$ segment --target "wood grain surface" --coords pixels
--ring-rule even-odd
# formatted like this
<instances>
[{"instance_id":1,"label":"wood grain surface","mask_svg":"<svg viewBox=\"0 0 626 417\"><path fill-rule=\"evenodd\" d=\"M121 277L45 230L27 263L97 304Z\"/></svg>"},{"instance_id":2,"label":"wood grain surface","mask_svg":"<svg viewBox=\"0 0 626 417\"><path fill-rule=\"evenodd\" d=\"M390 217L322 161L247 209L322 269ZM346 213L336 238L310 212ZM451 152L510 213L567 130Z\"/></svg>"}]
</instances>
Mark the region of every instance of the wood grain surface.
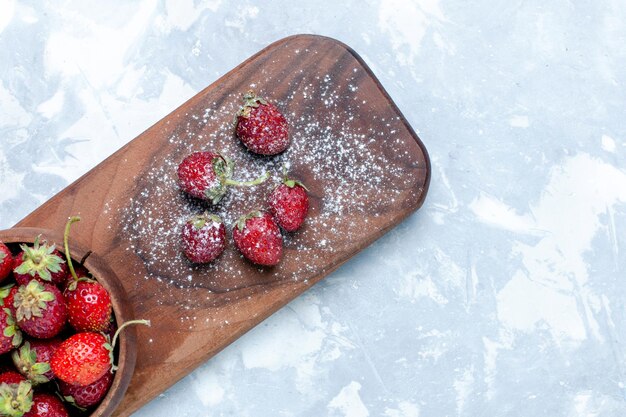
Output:
<instances>
[{"instance_id":1,"label":"wood grain surface","mask_svg":"<svg viewBox=\"0 0 626 417\"><path fill-rule=\"evenodd\" d=\"M209 86L19 222L17 226L32 226L61 231L69 215L80 214L83 220L73 228L73 239L97 253L120 278L137 318L151 319L153 327L137 329L137 364L128 390L115 415L127 416L345 262L422 205L429 184L430 168L426 149L363 61L355 52L340 42L319 36L297 35L275 42ZM266 196L278 182L282 165L310 188L311 214L302 230L285 236L285 254L280 266L260 269L241 258L231 243L225 253L212 265L198 266L188 263L180 253L179 229L187 216L206 210L220 214L228 225L253 208L263 208ZM184 196L176 187L176 166L190 151L219 149L236 161L235 178L248 179L268 170L273 179L256 188L233 188L216 208ZM279 106L289 120L292 145L284 154L274 157L258 157L247 152L234 135L232 122L243 93L250 88Z\"/></svg>"}]
</instances>

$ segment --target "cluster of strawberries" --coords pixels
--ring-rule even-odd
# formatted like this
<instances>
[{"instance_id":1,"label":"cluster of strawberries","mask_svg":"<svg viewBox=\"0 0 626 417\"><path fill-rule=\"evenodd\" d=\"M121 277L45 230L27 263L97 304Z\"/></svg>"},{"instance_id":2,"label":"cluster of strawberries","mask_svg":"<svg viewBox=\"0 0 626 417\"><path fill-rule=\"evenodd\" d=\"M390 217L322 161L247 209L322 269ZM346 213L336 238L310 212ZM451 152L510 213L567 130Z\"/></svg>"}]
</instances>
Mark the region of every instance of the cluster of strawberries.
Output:
<instances>
[{"instance_id":1,"label":"cluster of strawberries","mask_svg":"<svg viewBox=\"0 0 626 417\"><path fill-rule=\"evenodd\" d=\"M0 415L12 417L57 417L69 415L64 403L68 403L79 409L84 410L98 405L107 393L113 381L113 353L118 333L128 322L116 329L110 294L102 285L92 278L82 263L74 268L68 247L68 237L71 224L80 218L74 217L68 221L64 235L65 257L52 245L37 238L32 246L21 244L15 254L4 243L0 242L0 282L6 285L0 289L0 403Z\"/></svg>"},{"instance_id":2,"label":"cluster of strawberries","mask_svg":"<svg viewBox=\"0 0 626 417\"><path fill-rule=\"evenodd\" d=\"M301 182L288 178L285 170L283 182L272 191L267 201L268 211L255 210L240 217L232 231L233 239L236 247L247 259L256 264L267 266L279 264L283 251L283 240L280 228L287 232L293 232L300 228L308 214L309 202L306 188ZM250 91L244 95L244 104L236 116L236 134L243 144L252 152L263 155L276 155L286 150L290 143L287 121L276 106ZM225 194L229 186L252 186L260 184L268 178L267 173L252 181L240 182L232 179L234 169L232 161L220 153L206 151L193 153L185 158L178 167L178 182L181 189L193 197L205 200L212 204L217 204ZM182 234L183 250L188 259L195 263L208 263L217 258L226 248L226 229L220 216L206 213L191 217L183 227Z\"/></svg>"}]
</instances>

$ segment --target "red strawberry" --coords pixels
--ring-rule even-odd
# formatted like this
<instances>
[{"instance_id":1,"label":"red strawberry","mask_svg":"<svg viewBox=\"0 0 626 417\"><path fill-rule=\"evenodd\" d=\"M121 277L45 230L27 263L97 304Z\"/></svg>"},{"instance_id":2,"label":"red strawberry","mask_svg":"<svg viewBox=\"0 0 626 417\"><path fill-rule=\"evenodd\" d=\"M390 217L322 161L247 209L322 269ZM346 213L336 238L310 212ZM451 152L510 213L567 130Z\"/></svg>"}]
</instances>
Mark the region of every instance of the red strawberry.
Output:
<instances>
[{"instance_id":1,"label":"red strawberry","mask_svg":"<svg viewBox=\"0 0 626 417\"><path fill-rule=\"evenodd\" d=\"M289 145L288 125L285 118L275 105L255 95L254 91L249 91L244 96L244 103L236 117L236 134L245 146L251 151L258 154L267 155L275 155L284 151Z\"/></svg>"},{"instance_id":2,"label":"red strawberry","mask_svg":"<svg viewBox=\"0 0 626 417\"><path fill-rule=\"evenodd\" d=\"M14 257L9 249L4 243L0 242L0 282L4 281L11 273L14 266Z\"/></svg>"},{"instance_id":3,"label":"red strawberry","mask_svg":"<svg viewBox=\"0 0 626 417\"><path fill-rule=\"evenodd\" d=\"M37 237L32 247L25 245L21 245L22 252L17 257L14 264L14 273L17 283L21 285L26 285L32 278L47 282L51 282L58 285L64 282L68 271L66 263L63 261L61 253L56 249L55 245L49 245L45 242L41 244L39 241L40 237Z\"/></svg>"},{"instance_id":4,"label":"red strawberry","mask_svg":"<svg viewBox=\"0 0 626 417\"><path fill-rule=\"evenodd\" d=\"M15 315L14 297L18 290L18 287L13 284L6 285L8 286L0 288L0 306L8 308L12 311L14 317Z\"/></svg>"},{"instance_id":5,"label":"red strawberry","mask_svg":"<svg viewBox=\"0 0 626 417\"><path fill-rule=\"evenodd\" d=\"M283 183L278 186L273 190L268 199L269 210L280 227L289 232L295 231L301 227L307 215L309 208L309 201L306 187L300 182L296 180L290 179L285 175Z\"/></svg>"},{"instance_id":6,"label":"red strawberry","mask_svg":"<svg viewBox=\"0 0 626 417\"><path fill-rule=\"evenodd\" d=\"M102 332L112 340L118 328L115 321L112 316L111 319L106 329Z\"/></svg>"},{"instance_id":7,"label":"red strawberry","mask_svg":"<svg viewBox=\"0 0 626 417\"><path fill-rule=\"evenodd\" d=\"M226 245L226 229L220 217L212 214L204 213L205 214L192 216L184 225L182 231L182 242L184 253L191 262L198 263L207 263L212 261L218 257L224 250Z\"/></svg>"},{"instance_id":8,"label":"red strawberry","mask_svg":"<svg viewBox=\"0 0 626 417\"><path fill-rule=\"evenodd\" d=\"M10 417L20 417L28 415L27 412L33 408L33 394L31 382L25 380L23 376L15 372L11 372L11 378L4 378L0 383L0 415ZM1 378L8 372L4 372L0 377ZM19 380L17 376L21 378Z\"/></svg>"},{"instance_id":9,"label":"red strawberry","mask_svg":"<svg viewBox=\"0 0 626 417\"><path fill-rule=\"evenodd\" d=\"M279 228L270 214L258 211L253 211L239 219L233 229L233 238L236 246L245 257L252 262L261 265L270 266L278 264L281 258L283 249L282 244L282 236Z\"/></svg>"},{"instance_id":10,"label":"red strawberry","mask_svg":"<svg viewBox=\"0 0 626 417\"><path fill-rule=\"evenodd\" d=\"M53 354L57 350L61 343L60 339L35 340L26 341L19 349L12 352L12 360L17 370L31 381L33 385L45 383L51 380L54 376L50 368L49 362Z\"/></svg>"},{"instance_id":11,"label":"red strawberry","mask_svg":"<svg viewBox=\"0 0 626 417\"><path fill-rule=\"evenodd\" d=\"M82 265L75 270L69 248L69 234L71 226L74 222L80 221L80 217L74 217L69 218L65 228L64 239L64 244L67 263L71 276L67 283L67 287L64 293L68 314L68 320L71 326L79 332L101 332L107 329L110 324L112 313L112 308L110 295L106 289L99 283L91 278L87 278L87 271Z\"/></svg>"},{"instance_id":12,"label":"red strawberry","mask_svg":"<svg viewBox=\"0 0 626 417\"><path fill-rule=\"evenodd\" d=\"M67 320L67 311L64 298L61 292L54 285L46 283L42 283L36 280L32 280L26 285L21 285L15 295L14 302L16 310L16 316L18 325L24 332L33 337L40 338L50 338L56 336L63 328Z\"/></svg>"},{"instance_id":13,"label":"red strawberry","mask_svg":"<svg viewBox=\"0 0 626 417\"><path fill-rule=\"evenodd\" d=\"M82 278L70 284L64 293L68 314L68 320L71 326L78 332L90 331L99 332L106 330L109 325L111 320L112 308L110 295L104 287L96 281L89 279Z\"/></svg>"},{"instance_id":14,"label":"red strawberry","mask_svg":"<svg viewBox=\"0 0 626 417\"><path fill-rule=\"evenodd\" d=\"M251 186L259 184L263 182L268 178L267 173L253 181L243 182L232 181L233 165L232 161L218 153L210 152L196 152L188 156L182 161L177 170L179 187L184 191L194 197L206 200L216 205L226 193L228 186Z\"/></svg>"},{"instance_id":15,"label":"red strawberry","mask_svg":"<svg viewBox=\"0 0 626 417\"><path fill-rule=\"evenodd\" d=\"M109 390L113 380L113 374L110 372L106 372L98 381L86 386L71 385L59 380L59 385L60 391L66 401L74 404L82 408L88 408L99 404Z\"/></svg>"},{"instance_id":16,"label":"red strawberry","mask_svg":"<svg viewBox=\"0 0 626 417\"><path fill-rule=\"evenodd\" d=\"M84 332L72 335L67 340L63 341L52 357L50 363L54 375L61 380L69 384L85 386L93 383L100 379L107 372L111 369L112 348L107 337L99 333L91 332Z\"/></svg>"},{"instance_id":17,"label":"red strawberry","mask_svg":"<svg viewBox=\"0 0 626 417\"><path fill-rule=\"evenodd\" d=\"M22 417L69 417L68 412L60 399L50 393L35 393L33 396L33 402L32 407L29 412L25 413Z\"/></svg>"},{"instance_id":18,"label":"red strawberry","mask_svg":"<svg viewBox=\"0 0 626 417\"><path fill-rule=\"evenodd\" d=\"M0 308L0 354L6 353L20 345L22 341L22 334L16 324L13 314L9 308Z\"/></svg>"},{"instance_id":19,"label":"red strawberry","mask_svg":"<svg viewBox=\"0 0 626 417\"><path fill-rule=\"evenodd\" d=\"M5 371L1 373L0 374L0 384L4 383L7 384L18 384L23 381L27 380L24 376L19 373L18 372L9 370L10 371Z\"/></svg>"},{"instance_id":20,"label":"red strawberry","mask_svg":"<svg viewBox=\"0 0 626 417\"><path fill-rule=\"evenodd\" d=\"M113 353L118 335L126 326L134 324L142 324L150 326L150 322L146 320L133 320L125 323L119 327L114 336L112 344L109 338L101 333L90 332L76 333L63 342L54 354L50 362L51 368L55 376L60 380L72 385L86 386L94 383L110 370L116 371L117 367L113 363Z\"/></svg>"}]
</instances>

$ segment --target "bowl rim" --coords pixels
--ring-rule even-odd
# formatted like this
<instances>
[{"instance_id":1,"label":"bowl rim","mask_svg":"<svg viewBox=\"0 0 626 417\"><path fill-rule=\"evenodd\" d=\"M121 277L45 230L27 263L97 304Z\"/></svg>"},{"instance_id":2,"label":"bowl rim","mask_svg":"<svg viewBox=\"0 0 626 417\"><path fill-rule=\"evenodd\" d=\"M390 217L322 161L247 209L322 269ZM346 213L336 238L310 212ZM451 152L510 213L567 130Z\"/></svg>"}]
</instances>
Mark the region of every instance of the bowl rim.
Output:
<instances>
[{"instance_id":1,"label":"bowl rim","mask_svg":"<svg viewBox=\"0 0 626 417\"><path fill-rule=\"evenodd\" d=\"M136 333L135 326L129 326L118 336L119 353L117 359L118 368L114 375L113 382L106 395L97 408L93 409L89 417L101 417L110 416L122 400L130 382L136 362ZM110 294L113 311L118 324L134 319L134 313L121 282L115 273L96 253L92 252L83 265L92 275ZM60 252L64 253L63 242L63 234L49 229L30 227L17 227L0 231L0 241L6 244L25 243L32 243L39 235L48 242L55 244ZM80 259L90 250L70 239L69 248L73 259Z\"/></svg>"}]
</instances>

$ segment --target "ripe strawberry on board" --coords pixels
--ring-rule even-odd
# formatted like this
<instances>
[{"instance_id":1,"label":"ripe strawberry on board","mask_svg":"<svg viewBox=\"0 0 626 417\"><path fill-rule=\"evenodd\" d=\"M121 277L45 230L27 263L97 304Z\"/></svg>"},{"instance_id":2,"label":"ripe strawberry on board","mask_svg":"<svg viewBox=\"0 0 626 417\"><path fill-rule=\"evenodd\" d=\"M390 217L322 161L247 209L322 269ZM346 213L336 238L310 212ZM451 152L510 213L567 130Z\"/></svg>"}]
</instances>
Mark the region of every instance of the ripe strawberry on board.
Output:
<instances>
[{"instance_id":1,"label":"ripe strawberry on board","mask_svg":"<svg viewBox=\"0 0 626 417\"><path fill-rule=\"evenodd\" d=\"M31 409L22 416L25 417L70 417L67 410L59 398L54 395L47 393L35 393L33 396Z\"/></svg>"},{"instance_id":2,"label":"ripe strawberry on board","mask_svg":"<svg viewBox=\"0 0 626 417\"><path fill-rule=\"evenodd\" d=\"M20 246L22 252L18 254L15 260L13 272L16 280L18 284L23 285L27 284L31 279L37 279L43 282L51 282L56 285L62 284L65 281L68 271L66 263L63 261L61 253L56 249L55 245L48 245L46 242L40 243L40 237L37 237L32 247L24 244Z\"/></svg>"},{"instance_id":3,"label":"ripe strawberry on board","mask_svg":"<svg viewBox=\"0 0 626 417\"><path fill-rule=\"evenodd\" d=\"M232 179L234 165L232 161L219 153L211 152L195 152L185 158L180 164L177 170L179 187L185 192L194 197L205 200L213 204L217 204L225 194L229 186L252 186L257 185L265 181L268 177L267 173L254 180L245 182L239 182Z\"/></svg>"},{"instance_id":4,"label":"ripe strawberry on board","mask_svg":"<svg viewBox=\"0 0 626 417\"><path fill-rule=\"evenodd\" d=\"M253 91L248 91L244 96L244 103L236 117L236 134L244 145L252 152L263 155L276 155L286 150L290 143L288 129L288 124L285 118L275 105L262 98L257 96Z\"/></svg>"},{"instance_id":5,"label":"ripe strawberry on board","mask_svg":"<svg viewBox=\"0 0 626 417\"><path fill-rule=\"evenodd\" d=\"M96 332L101 332L107 329L110 324L112 313L112 307L110 295L106 289L99 283L95 280L87 277L84 273L79 277L74 267L69 248L69 234L71 225L75 222L80 221L80 217L71 217L67 222L64 235L64 242L66 258L70 274L70 278L67 282L67 287L64 293L68 315L68 320L70 324L76 331L81 332L91 331Z\"/></svg>"},{"instance_id":6,"label":"ripe strawberry on board","mask_svg":"<svg viewBox=\"0 0 626 417\"><path fill-rule=\"evenodd\" d=\"M16 310L16 317L18 325L22 331L31 336L37 338L50 338L56 336L64 327L67 320L67 311L63 295L57 287L48 283L42 283L34 279L26 285L21 285L14 297L14 303Z\"/></svg>"},{"instance_id":7,"label":"ripe strawberry on board","mask_svg":"<svg viewBox=\"0 0 626 417\"><path fill-rule=\"evenodd\" d=\"M33 385L42 384L51 380L54 376L51 370L49 362L54 353L61 344L61 340L55 338L42 340L33 339L24 343L19 349L13 351L11 356L16 369L23 375L31 381Z\"/></svg>"},{"instance_id":8,"label":"ripe strawberry on board","mask_svg":"<svg viewBox=\"0 0 626 417\"><path fill-rule=\"evenodd\" d=\"M9 249L4 243L0 242L0 282L4 281L11 273L14 265L14 257Z\"/></svg>"},{"instance_id":9,"label":"ripe strawberry on board","mask_svg":"<svg viewBox=\"0 0 626 417\"><path fill-rule=\"evenodd\" d=\"M8 417L21 417L31 410L33 405L33 392L31 383L18 373L14 372L5 372L0 375L0 415Z\"/></svg>"},{"instance_id":10,"label":"ripe strawberry on board","mask_svg":"<svg viewBox=\"0 0 626 417\"><path fill-rule=\"evenodd\" d=\"M267 266L272 266L278 264L281 258L283 249L281 232L271 215L265 212L253 211L239 218L233 230L233 237L235 245L238 249L247 259L256 264Z\"/></svg>"},{"instance_id":11,"label":"ripe strawberry on board","mask_svg":"<svg viewBox=\"0 0 626 417\"><path fill-rule=\"evenodd\" d=\"M6 353L19 346L22 341L22 334L15 322L15 319L10 309L5 307L6 308L0 308L0 354Z\"/></svg>"},{"instance_id":12,"label":"ripe strawberry on board","mask_svg":"<svg viewBox=\"0 0 626 417\"><path fill-rule=\"evenodd\" d=\"M299 181L288 178L285 172L283 183L279 185L273 190L268 199L269 210L280 227L289 232L295 231L301 227L308 213L309 207L309 200L306 187Z\"/></svg>"},{"instance_id":13,"label":"ripe strawberry on board","mask_svg":"<svg viewBox=\"0 0 626 417\"><path fill-rule=\"evenodd\" d=\"M191 262L198 263L207 263L212 261L218 257L224 250L226 246L226 229L224 224L219 216L206 213L194 216L187 220L182 229L182 244L184 253Z\"/></svg>"},{"instance_id":14,"label":"ripe strawberry on board","mask_svg":"<svg viewBox=\"0 0 626 417\"><path fill-rule=\"evenodd\" d=\"M58 385L61 393L66 401L79 407L84 408L89 408L100 403L108 391L113 381L113 374L110 372L106 372L98 381L86 386L71 385L61 380Z\"/></svg>"}]
</instances>

